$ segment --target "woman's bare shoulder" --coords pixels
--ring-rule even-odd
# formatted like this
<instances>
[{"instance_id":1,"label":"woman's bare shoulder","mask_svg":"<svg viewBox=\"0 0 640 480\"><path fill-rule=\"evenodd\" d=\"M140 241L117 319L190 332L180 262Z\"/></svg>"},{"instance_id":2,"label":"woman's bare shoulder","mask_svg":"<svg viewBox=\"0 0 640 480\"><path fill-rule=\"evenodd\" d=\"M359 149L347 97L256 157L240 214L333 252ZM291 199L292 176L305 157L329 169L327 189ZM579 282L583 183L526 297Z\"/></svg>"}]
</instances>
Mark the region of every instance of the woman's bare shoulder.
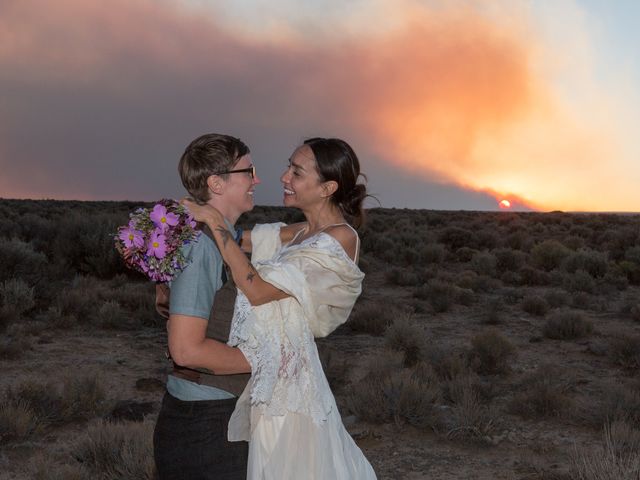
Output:
<instances>
[{"instance_id":1,"label":"woman's bare shoulder","mask_svg":"<svg viewBox=\"0 0 640 480\"><path fill-rule=\"evenodd\" d=\"M357 233L353 228L346 224L341 224L329 227L324 230L324 232L332 236L340 243L344 250L351 259L356 258L358 243L358 237Z\"/></svg>"}]
</instances>

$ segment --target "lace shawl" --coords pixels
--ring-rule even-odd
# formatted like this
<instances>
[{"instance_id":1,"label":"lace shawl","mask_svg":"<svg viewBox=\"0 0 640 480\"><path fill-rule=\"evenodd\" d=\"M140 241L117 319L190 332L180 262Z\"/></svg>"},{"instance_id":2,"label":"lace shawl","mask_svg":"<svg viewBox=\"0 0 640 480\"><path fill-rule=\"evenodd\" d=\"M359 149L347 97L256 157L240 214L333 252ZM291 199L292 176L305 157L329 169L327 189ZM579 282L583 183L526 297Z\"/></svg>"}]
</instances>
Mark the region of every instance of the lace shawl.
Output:
<instances>
[{"instance_id":1,"label":"lace shawl","mask_svg":"<svg viewBox=\"0 0 640 480\"><path fill-rule=\"evenodd\" d=\"M252 233L252 262L262 278L292 296L252 308L243 292L238 292L228 344L240 347L252 367L252 378L239 400L229 426L231 440L235 434L239 440L249 431L250 404L270 415L283 415L289 411L310 416L316 424L324 422L335 403L323 372L313 336L326 336L346 321L361 290L361 283L364 275L347 255L338 241L326 233L320 233L296 245L281 247L279 240L280 223L256 226Z\"/></svg>"}]
</instances>

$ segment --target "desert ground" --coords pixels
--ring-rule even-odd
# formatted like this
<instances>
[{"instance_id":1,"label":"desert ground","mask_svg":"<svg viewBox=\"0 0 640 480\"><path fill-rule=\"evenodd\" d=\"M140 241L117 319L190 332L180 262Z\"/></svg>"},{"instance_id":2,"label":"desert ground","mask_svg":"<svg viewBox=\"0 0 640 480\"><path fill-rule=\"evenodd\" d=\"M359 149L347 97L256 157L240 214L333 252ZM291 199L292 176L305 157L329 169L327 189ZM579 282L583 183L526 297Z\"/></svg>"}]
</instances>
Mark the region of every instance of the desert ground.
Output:
<instances>
[{"instance_id":1,"label":"desert ground","mask_svg":"<svg viewBox=\"0 0 640 480\"><path fill-rule=\"evenodd\" d=\"M640 480L640 215L370 209L362 237L361 269L366 273L362 294L347 323L317 344L347 429L370 460L380 479ZM127 271L113 246L113 234L139 204L131 202L0 201L0 479L154 479L151 436L163 393L167 370L165 322L153 311L154 285L135 272ZM258 207L238 222L245 227L264 222L300 220L299 213L279 207Z\"/></svg>"}]
</instances>

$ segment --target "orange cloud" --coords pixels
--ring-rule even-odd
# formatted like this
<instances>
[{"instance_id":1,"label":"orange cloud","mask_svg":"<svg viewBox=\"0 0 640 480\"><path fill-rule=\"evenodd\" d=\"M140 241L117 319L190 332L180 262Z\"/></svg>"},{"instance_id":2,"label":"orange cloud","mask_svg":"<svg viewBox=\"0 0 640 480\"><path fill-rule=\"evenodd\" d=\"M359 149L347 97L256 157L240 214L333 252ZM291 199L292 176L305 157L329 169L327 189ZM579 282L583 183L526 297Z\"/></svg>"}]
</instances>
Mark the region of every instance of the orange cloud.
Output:
<instances>
[{"instance_id":1,"label":"orange cloud","mask_svg":"<svg viewBox=\"0 0 640 480\"><path fill-rule=\"evenodd\" d=\"M553 36L543 29L525 1L399 1L354 1L350 15L343 8L295 16L299 24L268 18L266 3L251 17L210 14L210 9L184 9L184 3L170 0L114 0L108 3L62 0L53 9L43 0L23 0L0 3L0 89L20 93L9 97L0 116L0 136L5 160L0 158L7 188L44 192L51 182L84 175L87 192L105 195L118 190L104 181L127 158L136 158L143 173L166 151L174 174L175 152L196 134L213 129L236 132L273 154L273 163L286 156L281 147L308 135L337 135L349 139L373 172L371 181L395 189L402 205L402 177L375 176L375 168L391 165L425 181L515 199L515 204L545 209L584 210L640 210L640 169L633 128L638 123L626 103L638 104L631 85L624 89L614 82L604 86L594 80L588 30L576 6L567 2L557 17L565 20ZM19 168L40 172L48 169L48 175L22 183ZM24 133L32 130L39 135L37 143ZM86 151L91 151L91 166L85 162Z\"/></svg>"}]
</instances>

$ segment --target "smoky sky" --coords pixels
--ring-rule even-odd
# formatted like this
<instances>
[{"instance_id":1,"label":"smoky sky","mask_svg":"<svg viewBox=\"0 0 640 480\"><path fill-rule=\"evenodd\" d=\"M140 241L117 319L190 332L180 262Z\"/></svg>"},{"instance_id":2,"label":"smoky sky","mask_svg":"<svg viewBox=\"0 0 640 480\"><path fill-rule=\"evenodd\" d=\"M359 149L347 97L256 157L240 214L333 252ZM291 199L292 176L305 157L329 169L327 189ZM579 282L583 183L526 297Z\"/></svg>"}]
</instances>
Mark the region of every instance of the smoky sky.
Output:
<instances>
[{"instance_id":1,"label":"smoky sky","mask_svg":"<svg viewBox=\"0 0 640 480\"><path fill-rule=\"evenodd\" d=\"M511 30L468 16L448 16L449 27L428 16L392 39L350 36L325 41L271 40L240 34L195 10L182 9L170 2L116 0L106 3L67 0L53 3L33 0L15 0L0 3L0 197L80 199L147 200L183 195L176 168L181 152L192 139L206 132L228 133L242 138L249 146L263 182L256 194L257 204L279 204L283 194L279 178L293 149L310 136L335 136L347 140L358 153L371 190L385 207L495 210L500 194L513 194L519 208L526 208L527 200L517 201L518 192L472 184L463 173L478 166L468 159L476 138L483 132L519 119L544 95L531 79L530 50Z\"/></svg>"}]
</instances>

